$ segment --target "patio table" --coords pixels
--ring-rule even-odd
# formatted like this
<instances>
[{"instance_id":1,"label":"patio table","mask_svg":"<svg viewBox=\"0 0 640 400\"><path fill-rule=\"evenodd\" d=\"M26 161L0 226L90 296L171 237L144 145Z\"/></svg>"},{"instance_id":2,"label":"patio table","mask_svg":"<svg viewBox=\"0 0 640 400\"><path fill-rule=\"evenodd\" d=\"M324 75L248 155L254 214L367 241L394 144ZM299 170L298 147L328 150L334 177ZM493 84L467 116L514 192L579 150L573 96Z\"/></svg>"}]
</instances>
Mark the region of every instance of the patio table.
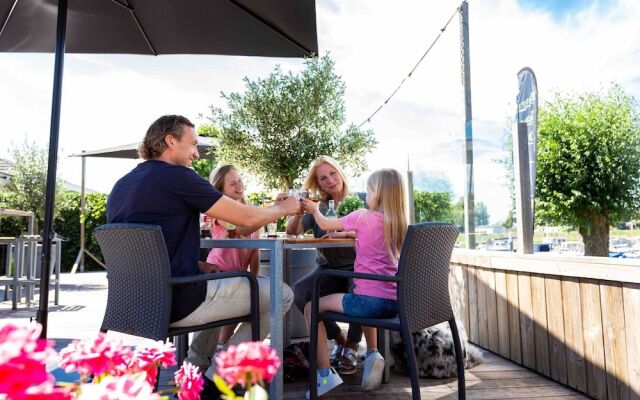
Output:
<instances>
[{"instance_id":1,"label":"patio table","mask_svg":"<svg viewBox=\"0 0 640 400\"><path fill-rule=\"evenodd\" d=\"M285 321L281 306L282 302L282 287L285 277L289 277L289 251L293 249L314 248L353 247L356 242L352 239L281 238L253 239L244 239L201 239L201 248L245 248L266 249L270 250L270 342L272 347L276 349L278 356L283 360L283 350L285 338ZM283 376L281 367L271 383L270 390L270 399L283 399Z\"/></svg>"}]
</instances>

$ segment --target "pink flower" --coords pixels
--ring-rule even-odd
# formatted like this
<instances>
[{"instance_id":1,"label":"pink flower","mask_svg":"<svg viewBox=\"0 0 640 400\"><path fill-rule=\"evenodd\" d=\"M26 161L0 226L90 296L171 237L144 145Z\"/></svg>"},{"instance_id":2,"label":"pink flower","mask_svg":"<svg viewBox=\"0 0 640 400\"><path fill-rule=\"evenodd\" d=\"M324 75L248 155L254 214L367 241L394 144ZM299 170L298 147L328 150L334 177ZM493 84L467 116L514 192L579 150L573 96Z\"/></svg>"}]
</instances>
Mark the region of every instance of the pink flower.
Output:
<instances>
[{"instance_id":1,"label":"pink flower","mask_svg":"<svg viewBox=\"0 0 640 400\"><path fill-rule=\"evenodd\" d=\"M153 393L153 388L146 380L145 372L134 375L128 375L113 377L108 376L102 379L99 383L87 384L83 384L80 389L80 393L77 399L84 400L159 400L160 396L156 393Z\"/></svg>"},{"instance_id":2,"label":"pink flower","mask_svg":"<svg viewBox=\"0 0 640 400\"><path fill-rule=\"evenodd\" d=\"M203 380L202 375L197 367L187 362L184 362L180 369L175 372L174 376L176 385L178 388L178 400L200 400L200 393L203 388Z\"/></svg>"},{"instance_id":3,"label":"pink flower","mask_svg":"<svg viewBox=\"0 0 640 400\"><path fill-rule=\"evenodd\" d=\"M27 391L24 399L29 400L71 400L75 398L72 393L73 389L69 388L54 387L51 382L47 382L40 385L30 387Z\"/></svg>"},{"instance_id":4,"label":"pink flower","mask_svg":"<svg viewBox=\"0 0 640 400\"><path fill-rule=\"evenodd\" d=\"M120 375L126 371L130 363L132 353L130 348L121 346L120 342L107 339L105 333L100 333L97 338L93 340L81 341L77 340L60 351L59 356L59 365L64 368L66 372L76 371L84 375L92 374L96 376L103 374Z\"/></svg>"},{"instance_id":5,"label":"pink flower","mask_svg":"<svg viewBox=\"0 0 640 400\"><path fill-rule=\"evenodd\" d=\"M156 382L158 367L165 367L176 365L175 356L175 346L171 343L165 343L161 341L157 341L152 344L148 345L143 348L136 348L133 354L129 367L129 371L143 371L147 372L147 380L150 385L154 386Z\"/></svg>"},{"instance_id":6,"label":"pink flower","mask_svg":"<svg viewBox=\"0 0 640 400\"><path fill-rule=\"evenodd\" d=\"M259 342L246 342L235 346L232 345L225 351L220 352L216 358L217 372L230 386L239 383L244 386L271 381L277 372L281 362L274 349Z\"/></svg>"},{"instance_id":7,"label":"pink flower","mask_svg":"<svg viewBox=\"0 0 640 400\"><path fill-rule=\"evenodd\" d=\"M46 370L46 363L52 360L55 354L51 347L52 341L38 339L41 329L39 325L33 325L20 327L13 324L8 324L0 328L0 393L6 394L10 399L22 399L27 398L27 392L30 387L53 382L53 378Z\"/></svg>"}]
</instances>

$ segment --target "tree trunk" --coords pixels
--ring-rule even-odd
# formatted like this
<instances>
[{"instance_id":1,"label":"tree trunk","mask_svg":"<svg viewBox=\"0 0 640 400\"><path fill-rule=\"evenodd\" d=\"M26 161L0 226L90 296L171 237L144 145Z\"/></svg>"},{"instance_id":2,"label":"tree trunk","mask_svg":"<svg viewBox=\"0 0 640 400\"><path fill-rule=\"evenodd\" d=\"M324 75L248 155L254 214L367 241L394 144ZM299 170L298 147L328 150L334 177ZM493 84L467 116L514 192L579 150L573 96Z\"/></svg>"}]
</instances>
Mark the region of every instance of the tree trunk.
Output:
<instances>
[{"instance_id":1,"label":"tree trunk","mask_svg":"<svg viewBox=\"0 0 640 400\"><path fill-rule=\"evenodd\" d=\"M599 214L595 214L592 219L590 226L583 226L579 227L579 232L583 238L585 249L585 256L594 256L609 257L609 230L610 224L607 218L603 215Z\"/></svg>"}]
</instances>

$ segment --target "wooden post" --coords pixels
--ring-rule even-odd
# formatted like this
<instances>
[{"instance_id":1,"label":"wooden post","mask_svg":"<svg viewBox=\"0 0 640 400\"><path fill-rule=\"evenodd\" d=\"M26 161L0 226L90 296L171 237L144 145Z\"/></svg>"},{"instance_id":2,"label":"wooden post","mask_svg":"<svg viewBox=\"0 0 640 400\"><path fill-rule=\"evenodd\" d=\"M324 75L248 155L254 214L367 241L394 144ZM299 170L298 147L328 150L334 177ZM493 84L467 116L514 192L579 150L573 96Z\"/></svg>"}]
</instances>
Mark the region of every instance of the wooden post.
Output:
<instances>
[{"instance_id":1,"label":"wooden post","mask_svg":"<svg viewBox=\"0 0 640 400\"><path fill-rule=\"evenodd\" d=\"M515 179L517 227L518 253L529 254L533 254L533 219L531 203L530 175L529 170L529 155L527 131L527 127L526 123L516 123L513 137L514 169Z\"/></svg>"},{"instance_id":2,"label":"wooden post","mask_svg":"<svg viewBox=\"0 0 640 400\"><path fill-rule=\"evenodd\" d=\"M460 8L461 28L462 79L464 90L465 120L464 164L466 169L466 180L464 200L464 219L466 247L470 249L475 248L475 223L474 200L473 161L472 117L471 87L470 78L470 57L469 34L468 3L463 1Z\"/></svg>"}]
</instances>

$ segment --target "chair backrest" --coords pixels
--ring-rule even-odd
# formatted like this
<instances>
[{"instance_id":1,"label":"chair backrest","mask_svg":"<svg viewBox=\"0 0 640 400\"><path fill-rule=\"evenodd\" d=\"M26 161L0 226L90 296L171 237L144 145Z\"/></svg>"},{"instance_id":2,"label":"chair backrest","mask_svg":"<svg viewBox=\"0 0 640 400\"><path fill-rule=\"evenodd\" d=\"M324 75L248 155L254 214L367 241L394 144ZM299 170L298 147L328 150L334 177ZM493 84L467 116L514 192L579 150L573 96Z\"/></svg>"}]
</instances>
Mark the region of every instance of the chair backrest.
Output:
<instances>
[{"instance_id":1,"label":"chair backrest","mask_svg":"<svg viewBox=\"0 0 640 400\"><path fill-rule=\"evenodd\" d=\"M102 225L94 232L100 246L106 265L108 285L108 300L101 330L111 330L161 341L166 338L169 327L172 295L170 263L161 228L155 225L119 223Z\"/></svg>"},{"instance_id":2,"label":"chair backrest","mask_svg":"<svg viewBox=\"0 0 640 400\"><path fill-rule=\"evenodd\" d=\"M450 320L453 316L448 286L451 255L459 232L456 226L450 223L428 222L409 226L400 256L398 272L400 279L398 290L399 311L401 320L406 318L410 331L415 332L438 323Z\"/></svg>"}]
</instances>

